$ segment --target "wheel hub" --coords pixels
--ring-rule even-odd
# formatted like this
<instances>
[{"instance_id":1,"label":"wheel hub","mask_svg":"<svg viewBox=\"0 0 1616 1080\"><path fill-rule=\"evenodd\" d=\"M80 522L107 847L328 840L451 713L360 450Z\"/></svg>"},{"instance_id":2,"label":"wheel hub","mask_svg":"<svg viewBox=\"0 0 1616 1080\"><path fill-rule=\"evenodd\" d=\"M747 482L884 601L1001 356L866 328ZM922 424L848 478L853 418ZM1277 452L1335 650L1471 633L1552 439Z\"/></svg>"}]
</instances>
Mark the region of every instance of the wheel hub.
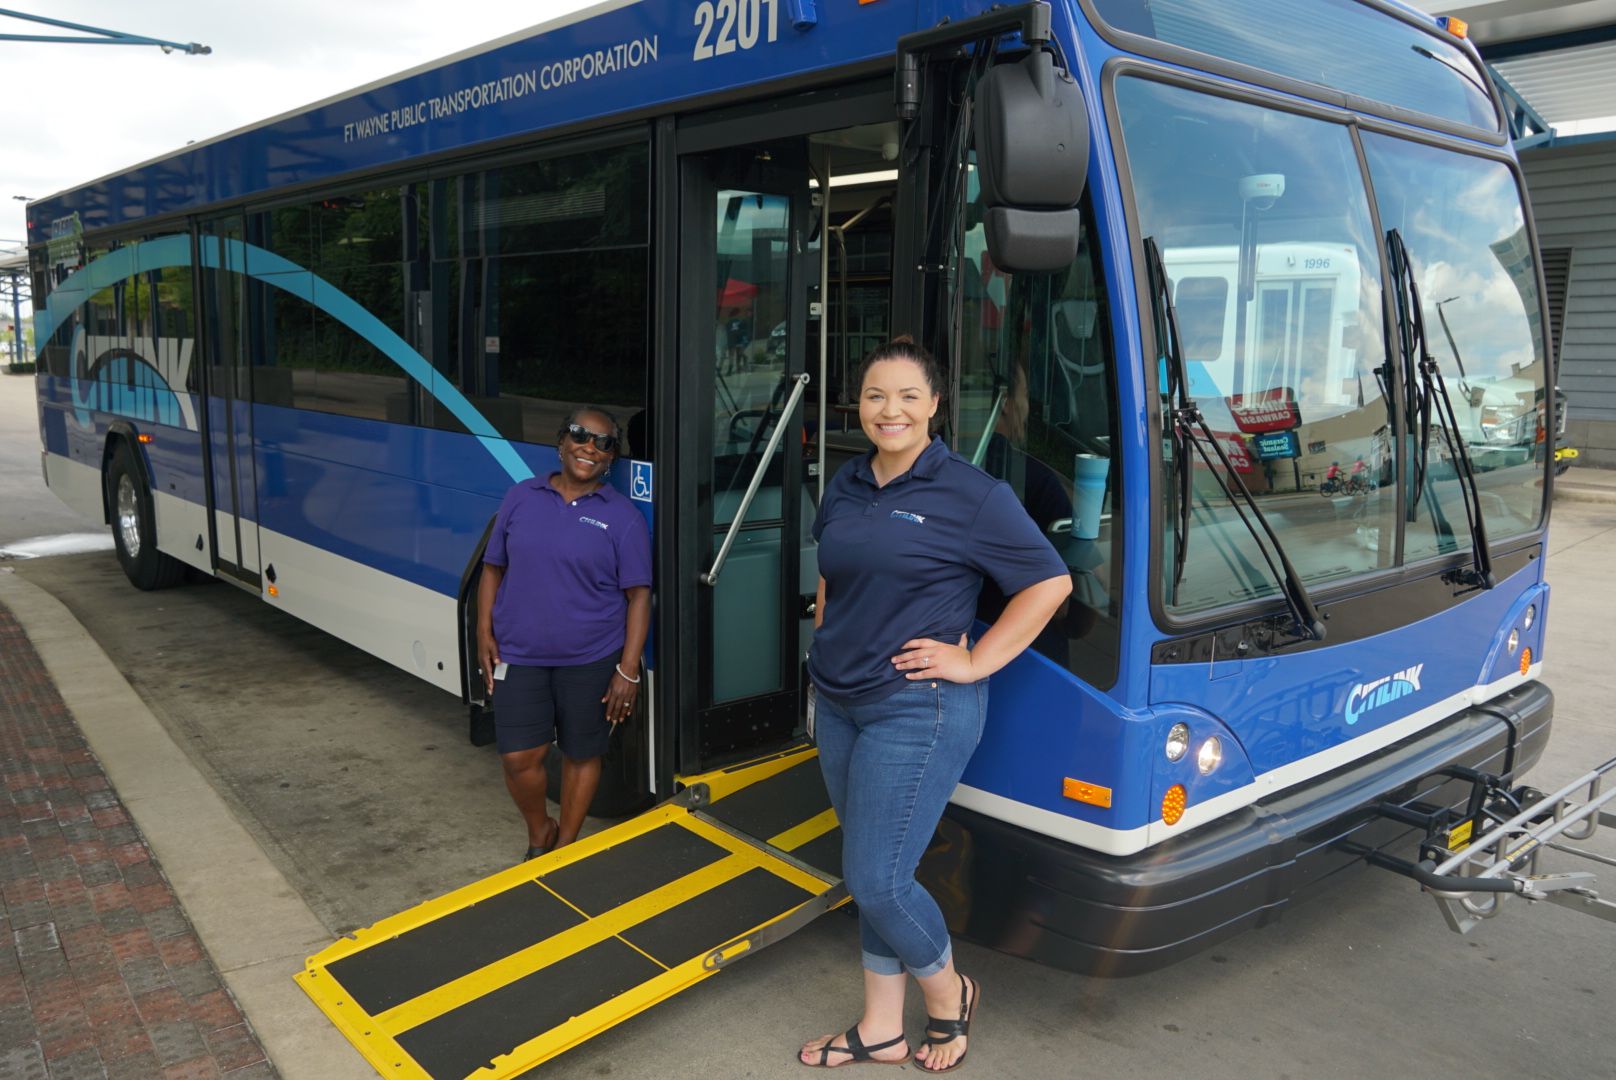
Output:
<instances>
[{"instance_id":1,"label":"wheel hub","mask_svg":"<svg viewBox=\"0 0 1616 1080\"><path fill-rule=\"evenodd\" d=\"M134 482L129 475L125 474L119 478L117 493L117 529L126 553L132 558L139 557L141 545L137 494Z\"/></svg>"}]
</instances>

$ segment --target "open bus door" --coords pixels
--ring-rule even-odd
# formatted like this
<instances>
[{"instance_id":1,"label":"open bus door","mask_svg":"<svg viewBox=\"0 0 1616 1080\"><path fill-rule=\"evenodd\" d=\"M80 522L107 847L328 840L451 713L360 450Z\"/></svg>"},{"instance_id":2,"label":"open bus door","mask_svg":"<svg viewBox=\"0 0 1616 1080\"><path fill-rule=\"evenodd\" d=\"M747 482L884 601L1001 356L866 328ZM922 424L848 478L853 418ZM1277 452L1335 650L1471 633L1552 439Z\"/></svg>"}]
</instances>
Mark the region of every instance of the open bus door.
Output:
<instances>
[{"instance_id":1,"label":"open bus door","mask_svg":"<svg viewBox=\"0 0 1616 1080\"><path fill-rule=\"evenodd\" d=\"M803 407L807 382L805 336L808 282L816 270L808 255L808 139L800 137L683 155L680 159L681 229L679 316L678 570L671 583L681 622L678 638L680 679L677 769L686 775L780 746L802 731L804 671L801 627L810 619L818 564L802 542L814 514L804 486ZM784 323L786 349L771 356L771 328Z\"/></svg>"},{"instance_id":2,"label":"open bus door","mask_svg":"<svg viewBox=\"0 0 1616 1080\"><path fill-rule=\"evenodd\" d=\"M673 457L659 537L659 605L672 607L677 633L664 620L657 667L677 721L657 727L682 790L642 815L358 931L310 958L297 981L379 1072L394 1077L514 1076L607 1029L794 931L847 899L840 878L841 835L813 751L803 737L803 636L818 569L803 540L813 508L805 493L802 439L807 296L815 268L807 255L809 193L806 137L760 145L696 148L678 157L677 359L673 368L679 420L658 444ZM771 346L771 330L783 321L790 329L784 354Z\"/></svg>"}]
</instances>

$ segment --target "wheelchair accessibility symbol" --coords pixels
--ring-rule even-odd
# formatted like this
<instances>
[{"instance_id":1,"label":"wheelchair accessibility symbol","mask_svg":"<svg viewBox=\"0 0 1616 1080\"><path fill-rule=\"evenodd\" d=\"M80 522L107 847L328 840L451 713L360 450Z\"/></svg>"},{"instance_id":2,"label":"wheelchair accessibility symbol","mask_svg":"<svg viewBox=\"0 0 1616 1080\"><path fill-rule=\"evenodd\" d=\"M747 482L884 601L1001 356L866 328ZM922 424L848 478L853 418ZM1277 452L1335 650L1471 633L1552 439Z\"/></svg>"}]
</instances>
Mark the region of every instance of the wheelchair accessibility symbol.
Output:
<instances>
[{"instance_id":1,"label":"wheelchair accessibility symbol","mask_svg":"<svg viewBox=\"0 0 1616 1080\"><path fill-rule=\"evenodd\" d=\"M649 502L653 500L653 468L650 462L632 460L630 478L630 497L635 500Z\"/></svg>"}]
</instances>

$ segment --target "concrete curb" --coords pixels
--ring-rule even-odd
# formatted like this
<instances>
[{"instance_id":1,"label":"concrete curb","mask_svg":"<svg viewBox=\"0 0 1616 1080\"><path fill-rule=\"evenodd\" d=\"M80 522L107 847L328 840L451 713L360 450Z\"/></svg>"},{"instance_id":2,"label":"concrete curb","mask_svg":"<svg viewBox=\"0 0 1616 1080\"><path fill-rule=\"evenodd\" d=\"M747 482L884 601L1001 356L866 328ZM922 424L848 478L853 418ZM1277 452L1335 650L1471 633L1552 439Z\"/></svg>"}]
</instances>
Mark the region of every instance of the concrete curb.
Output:
<instances>
[{"instance_id":1,"label":"concrete curb","mask_svg":"<svg viewBox=\"0 0 1616 1080\"><path fill-rule=\"evenodd\" d=\"M71 612L49 593L12 573L0 573L0 598L20 622L120 798L156 856L194 928L278 1072L288 1080L375 1077L374 1072L291 979L309 955L326 946L335 936L310 910Z\"/></svg>"},{"instance_id":2,"label":"concrete curb","mask_svg":"<svg viewBox=\"0 0 1616 1080\"><path fill-rule=\"evenodd\" d=\"M1564 481L1558 481L1555 486L1554 495L1556 500L1593 503L1616 503L1616 487L1592 484L1582 484Z\"/></svg>"}]
</instances>

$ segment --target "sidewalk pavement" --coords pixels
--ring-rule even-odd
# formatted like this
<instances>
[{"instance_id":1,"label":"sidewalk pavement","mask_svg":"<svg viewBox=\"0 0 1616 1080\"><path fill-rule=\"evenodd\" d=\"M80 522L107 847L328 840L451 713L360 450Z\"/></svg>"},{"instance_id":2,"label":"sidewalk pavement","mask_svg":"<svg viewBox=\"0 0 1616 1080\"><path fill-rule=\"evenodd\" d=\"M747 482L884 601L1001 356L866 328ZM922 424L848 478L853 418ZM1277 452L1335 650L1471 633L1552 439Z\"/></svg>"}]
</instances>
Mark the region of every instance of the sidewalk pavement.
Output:
<instances>
[{"instance_id":1,"label":"sidewalk pavement","mask_svg":"<svg viewBox=\"0 0 1616 1080\"><path fill-rule=\"evenodd\" d=\"M1616 470L1574 465L1563 474L1554 478L1554 495L1557 500L1609 503L1616 503Z\"/></svg>"},{"instance_id":2,"label":"sidewalk pavement","mask_svg":"<svg viewBox=\"0 0 1616 1080\"><path fill-rule=\"evenodd\" d=\"M80 623L51 595L0 565L0 1080L56 1080L85 1077L329 1080L376 1075L293 982L305 959L335 937L309 909Z\"/></svg>"},{"instance_id":3,"label":"sidewalk pavement","mask_svg":"<svg viewBox=\"0 0 1616 1080\"><path fill-rule=\"evenodd\" d=\"M276 1075L201 944L167 880L62 700L25 631L5 606L0 603L0 830L0 1077L22 1080L97 1077L231 1078L250 1080Z\"/></svg>"}]
</instances>

